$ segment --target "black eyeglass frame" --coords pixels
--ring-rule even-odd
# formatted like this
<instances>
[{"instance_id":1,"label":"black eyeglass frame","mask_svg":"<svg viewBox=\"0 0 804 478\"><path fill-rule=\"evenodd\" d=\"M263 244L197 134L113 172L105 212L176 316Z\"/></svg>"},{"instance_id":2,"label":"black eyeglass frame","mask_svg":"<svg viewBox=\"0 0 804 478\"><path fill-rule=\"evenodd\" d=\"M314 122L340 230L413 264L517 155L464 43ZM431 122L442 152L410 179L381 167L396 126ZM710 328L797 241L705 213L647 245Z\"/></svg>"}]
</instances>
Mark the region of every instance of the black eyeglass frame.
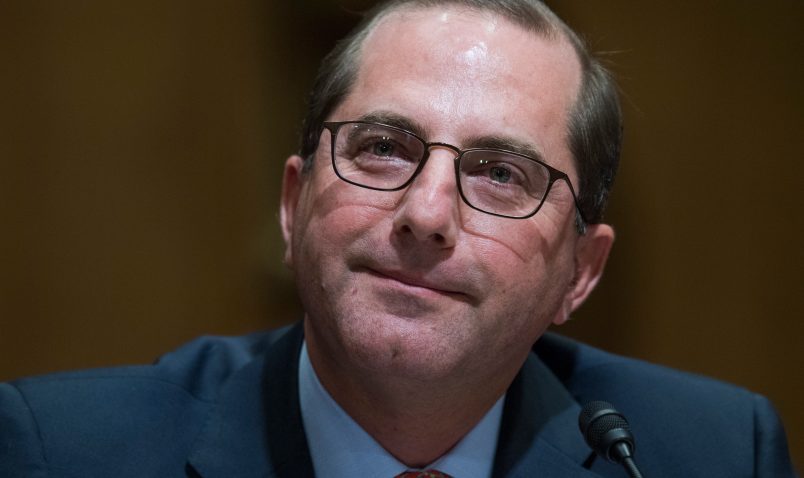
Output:
<instances>
[{"instance_id":1,"label":"black eyeglass frame","mask_svg":"<svg viewBox=\"0 0 804 478\"><path fill-rule=\"evenodd\" d=\"M542 207L554 183L558 181L565 181L573 197L576 213L576 227L580 235L585 234L587 223L571 181L567 174L539 160L517 152L495 148L474 148L462 149L450 144L441 142L428 142L413 132L394 126L376 122L366 121L340 121L336 122L323 122L323 129L330 131L331 160L333 169L338 177L349 184L368 189L380 191L397 191L408 187L420 173L430 156L430 148L439 147L450 149L457 153L453 160L458 192L463 202L472 209L494 216L513 219L525 219L534 216ZM532 212L521 216L514 216L491 212L475 206L467 199L462 189L460 177L460 161L464 154L476 151L484 151L509 154L534 162L542 166L548 171L549 175L546 189L540 202ZM343 176L336 165L335 148L338 133L341 127L348 124L361 124L386 128L404 133L417 139L424 147L424 152L411 176L398 187L390 188L382 188L358 183Z\"/></svg>"}]
</instances>

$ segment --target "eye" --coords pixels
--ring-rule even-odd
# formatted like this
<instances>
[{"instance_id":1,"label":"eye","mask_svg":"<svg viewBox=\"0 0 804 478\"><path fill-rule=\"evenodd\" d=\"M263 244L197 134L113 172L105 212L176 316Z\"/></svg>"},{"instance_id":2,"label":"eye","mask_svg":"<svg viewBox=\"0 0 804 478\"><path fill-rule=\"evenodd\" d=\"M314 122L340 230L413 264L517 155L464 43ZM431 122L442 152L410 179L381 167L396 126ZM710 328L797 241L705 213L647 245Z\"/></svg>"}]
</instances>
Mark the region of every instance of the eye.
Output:
<instances>
[{"instance_id":1,"label":"eye","mask_svg":"<svg viewBox=\"0 0 804 478\"><path fill-rule=\"evenodd\" d=\"M424 155L424 146L420 140L411 134L404 131L381 125L365 123L355 123L347 130L347 134L340 133L337 138L337 148L336 156L365 165L371 164L373 168L380 164L386 164L396 162L417 163Z\"/></svg>"},{"instance_id":2,"label":"eye","mask_svg":"<svg viewBox=\"0 0 804 478\"><path fill-rule=\"evenodd\" d=\"M372 154L379 156L387 157L392 155L394 151L394 144L387 138L383 138L380 140L378 140L371 145Z\"/></svg>"},{"instance_id":3,"label":"eye","mask_svg":"<svg viewBox=\"0 0 804 478\"><path fill-rule=\"evenodd\" d=\"M495 166L488 169L490 179L496 182L503 183L507 183L511 180L512 174L510 170L504 167L499 166Z\"/></svg>"},{"instance_id":4,"label":"eye","mask_svg":"<svg viewBox=\"0 0 804 478\"><path fill-rule=\"evenodd\" d=\"M499 187L504 185L509 186L522 186L526 181L525 173L515 165L504 159L499 158L481 159L467 172L477 177L488 181L489 185L495 185Z\"/></svg>"}]
</instances>

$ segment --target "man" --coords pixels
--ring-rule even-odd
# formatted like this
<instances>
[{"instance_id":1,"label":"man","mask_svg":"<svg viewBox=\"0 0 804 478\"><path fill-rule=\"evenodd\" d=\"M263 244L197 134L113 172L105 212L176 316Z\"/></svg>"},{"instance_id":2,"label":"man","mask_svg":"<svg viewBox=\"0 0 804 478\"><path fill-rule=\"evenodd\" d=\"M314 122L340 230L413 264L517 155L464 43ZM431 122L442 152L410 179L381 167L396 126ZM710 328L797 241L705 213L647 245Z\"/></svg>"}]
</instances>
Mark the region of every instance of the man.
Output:
<instances>
[{"instance_id":1,"label":"man","mask_svg":"<svg viewBox=\"0 0 804 478\"><path fill-rule=\"evenodd\" d=\"M305 313L303 323L288 329L235 339L202 339L162 358L156 365L34 378L0 386L0 471L3 476L324 476L452 476L456 477L627 476L625 470L594 455L576 427L582 404L597 399L612 401L630 420L640 448L636 459L646 476L793 476L784 435L773 411L765 399L729 386L610 355L544 332L551 323L560 324L581 304L599 280L615 234L600 219L619 155L620 120L614 87L574 34L542 4L532 1L421 1L392 2L373 11L353 35L326 59L312 96L301 151L286 161L280 214L288 265L294 270Z\"/></svg>"}]
</instances>

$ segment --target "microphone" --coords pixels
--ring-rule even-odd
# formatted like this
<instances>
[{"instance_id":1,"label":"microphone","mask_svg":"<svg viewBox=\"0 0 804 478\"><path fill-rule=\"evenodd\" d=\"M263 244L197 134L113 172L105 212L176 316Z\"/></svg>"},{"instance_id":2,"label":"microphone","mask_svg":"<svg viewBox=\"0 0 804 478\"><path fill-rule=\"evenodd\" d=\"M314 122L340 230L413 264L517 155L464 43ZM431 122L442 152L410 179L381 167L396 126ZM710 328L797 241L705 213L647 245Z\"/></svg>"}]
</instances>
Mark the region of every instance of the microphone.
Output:
<instances>
[{"instance_id":1,"label":"microphone","mask_svg":"<svg viewBox=\"0 0 804 478\"><path fill-rule=\"evenodd\" d=\"M593 451L608 461L624 465L631 478L643 478L633 459L633 454L635 449L634 440L630 427L625 417L610 404L603 401L591 401L584 406L579 416L579 424L580 430L586 442Z\"/></svg>"}]
</instances>

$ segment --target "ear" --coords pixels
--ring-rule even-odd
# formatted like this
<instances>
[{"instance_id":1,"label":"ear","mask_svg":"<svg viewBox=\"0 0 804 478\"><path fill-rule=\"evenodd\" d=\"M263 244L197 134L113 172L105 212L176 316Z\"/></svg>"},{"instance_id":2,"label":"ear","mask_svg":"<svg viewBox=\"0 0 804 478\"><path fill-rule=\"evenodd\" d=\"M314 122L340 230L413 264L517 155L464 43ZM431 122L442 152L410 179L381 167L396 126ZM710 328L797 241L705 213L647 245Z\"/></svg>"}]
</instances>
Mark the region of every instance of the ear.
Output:
<instances>
[{"instance_id":1,"label":"ear","mask_svg":"<svg viewBox=\"0 0 804 478\"><path fill-rule=\"evenodd\" d=\"M558 326L567 321L572 313L581 305L596 286L601 277L615 237L613 228L606 224L592 224L587 226L586 233L578 237L575 247L575 275L565 296L562 308L552 322Z\"/></svg>"},{"instance_id":2,"label":"ear","mask_svg":"<svg viewBox=\"0 0 804 478\"><path fill-rule=\"evenodd\" d=\"M292 243L293 229L295 216L301 193L303 178L303 159L297 155L292 155L286 161L283 176L280 209L280 223L285 244L285 251L284 260L285 264L292 268L293 264Z\"/></svg>"}]
</instances>

